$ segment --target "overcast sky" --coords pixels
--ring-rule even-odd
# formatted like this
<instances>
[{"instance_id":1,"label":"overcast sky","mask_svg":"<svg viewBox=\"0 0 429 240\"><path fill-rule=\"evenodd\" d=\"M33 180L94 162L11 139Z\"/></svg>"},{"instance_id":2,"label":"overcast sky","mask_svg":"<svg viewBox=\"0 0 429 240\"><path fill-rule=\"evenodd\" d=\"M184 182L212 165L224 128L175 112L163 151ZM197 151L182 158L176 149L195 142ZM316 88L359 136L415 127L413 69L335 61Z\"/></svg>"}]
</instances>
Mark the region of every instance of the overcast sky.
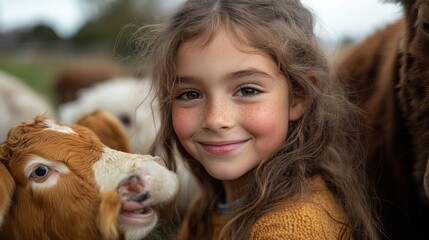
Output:
<instances>
[{"instance_id":1,"label":"overcast sky","mask_svg":"<svg viewBox=\"0 0 429 240\"><path fill-rule=\"evenodd\" d=\"M401 10L398 5L390 3L384 3L380 0L302 0L304 4L311 8L316 17L317 25L316 33L322 38L327 41L338 41L346 36L358 39L361 39L377 29L399 18L401 14ZM0 32L4 32L22 26L30 26L40 23L45 23L53 27L59 35L66 37L71 35L76 32L78 28L82 26L88 18L91 12L89 9L85 9L79 4L81 0L0 0ZM165 0L168 6L175 6L184 0Z\"/></svg>"}]
</instances>

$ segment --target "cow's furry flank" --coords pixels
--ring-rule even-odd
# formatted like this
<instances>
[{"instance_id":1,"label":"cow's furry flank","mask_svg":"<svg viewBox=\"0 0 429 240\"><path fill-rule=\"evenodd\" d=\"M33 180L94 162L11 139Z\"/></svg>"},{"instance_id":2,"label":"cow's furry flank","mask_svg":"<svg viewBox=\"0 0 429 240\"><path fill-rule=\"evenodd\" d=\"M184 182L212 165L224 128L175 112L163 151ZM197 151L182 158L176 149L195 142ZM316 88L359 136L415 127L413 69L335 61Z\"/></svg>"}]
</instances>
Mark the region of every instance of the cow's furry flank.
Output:
<instances>
[{"instance_id":1,"label":"cow's furry flank","mask_svg":"<svg viewBox=\"0 0 429 240\"><path fill-rule=\"evenodd\" d=\"M376 201L384 229L388 239L429 239L429 199L427 194L429 185L428 168L429 146L429 25L429 0L390 0L389 2L402 3L404 14L402 19L378 31L350 50L340 62L336 70L338 78L350 89L350 99L361 107L369 125L361 135L367 151L367 175L371 184L375 185L377 190L377 196L373 196Z\"/></svg>"}]
</instances>

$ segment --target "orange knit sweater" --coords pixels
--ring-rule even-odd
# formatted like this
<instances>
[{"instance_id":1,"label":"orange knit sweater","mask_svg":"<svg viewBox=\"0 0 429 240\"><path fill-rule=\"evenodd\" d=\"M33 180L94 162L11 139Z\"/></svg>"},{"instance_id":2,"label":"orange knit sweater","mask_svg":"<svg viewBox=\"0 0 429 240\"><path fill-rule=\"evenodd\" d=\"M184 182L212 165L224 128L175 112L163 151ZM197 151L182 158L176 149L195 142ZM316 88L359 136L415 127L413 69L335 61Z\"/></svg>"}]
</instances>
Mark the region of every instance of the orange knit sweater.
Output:
<instances>
[{"instance_id":1,"label":"orange knit sweater","mask_svg":"<svg viewBox=\"0 0 429 240\"><path fill-rule=\"evenodd\" d=\"M315 177L310 180L310 184L312 188L312 194L297 203L288 204L280 208L261 217L252 228L249 239L254 240L260 240L309 239L315 240L324 239L339 239L341 230L345 225L346 217L338 201L327 188L323 180L319 177ZM228 215L221 216L213 213L212 220L214 232L213 236L207 236L207 240L217 240L222 229L229 219ZM179 240L186 240L194 239L187 229L186 218L179 233ZM349 239L350 235L342 238Z\"/></svg>"}]
</instances>

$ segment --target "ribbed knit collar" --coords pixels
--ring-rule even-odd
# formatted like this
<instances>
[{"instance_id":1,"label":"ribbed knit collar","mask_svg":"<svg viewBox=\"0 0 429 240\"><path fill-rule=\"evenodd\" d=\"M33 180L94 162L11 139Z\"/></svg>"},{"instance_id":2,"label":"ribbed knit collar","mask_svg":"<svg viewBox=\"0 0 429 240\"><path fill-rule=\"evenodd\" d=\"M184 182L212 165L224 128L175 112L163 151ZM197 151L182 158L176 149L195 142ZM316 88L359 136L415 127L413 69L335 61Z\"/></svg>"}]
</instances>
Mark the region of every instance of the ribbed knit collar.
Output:
<instances>
[{"instance_id":1,"label":"ribbed knit collar","mask_svg":"<svg viewBox=\"0 0 429 240\"><path fill-rule=\"evenodd\" d=\"M223 203L219 201L217 204L216 214L221 215L227 215L233 212L244 200L244 198L241 198L229 203Z\"/></svg>"}]
</instances>

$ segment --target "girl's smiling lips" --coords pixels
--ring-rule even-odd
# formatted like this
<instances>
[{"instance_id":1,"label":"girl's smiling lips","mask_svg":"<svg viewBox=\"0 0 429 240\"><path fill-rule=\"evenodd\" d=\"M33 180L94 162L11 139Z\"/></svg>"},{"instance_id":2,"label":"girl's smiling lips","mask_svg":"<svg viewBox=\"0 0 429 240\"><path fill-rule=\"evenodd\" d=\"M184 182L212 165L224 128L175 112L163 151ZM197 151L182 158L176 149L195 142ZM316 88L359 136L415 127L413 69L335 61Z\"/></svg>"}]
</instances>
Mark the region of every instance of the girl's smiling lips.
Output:
<instances>
[{"instance_id":1,"label":"girl's smiling lips","mask_svg":"<svg viewBox=\"0 0 429 240\"><path fill-rule=\"evenodd\" d=\"M243 146L248 140L247 138L246 140L230 141L216 141L198 142L203 149L207 152L214 155L220 155L229 154L235 151Z\"/></svg>"}]
</instances>

